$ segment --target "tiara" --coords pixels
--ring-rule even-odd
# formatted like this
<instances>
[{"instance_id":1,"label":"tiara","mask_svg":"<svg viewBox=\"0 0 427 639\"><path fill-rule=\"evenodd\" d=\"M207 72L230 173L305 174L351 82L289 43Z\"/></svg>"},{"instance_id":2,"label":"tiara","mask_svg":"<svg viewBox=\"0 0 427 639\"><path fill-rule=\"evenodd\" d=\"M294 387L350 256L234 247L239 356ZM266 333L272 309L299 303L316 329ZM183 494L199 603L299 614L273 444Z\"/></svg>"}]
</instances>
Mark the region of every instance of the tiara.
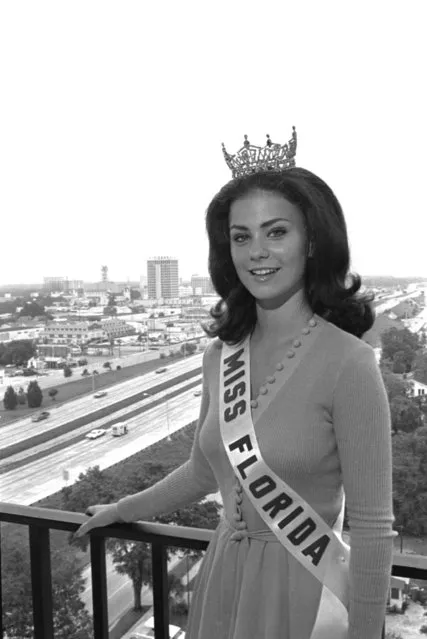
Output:
<instances>
[{"instance_id":1,"label":"tiara","mask_svg":"<svg viewBox=\"0 0 427 639\"><path fill-rule=\"evenodd\" d=\"M247 134L244 137L244 143L241 149L235 154L231 155L226 151L224 143L222 143L222 149L226 163L232 172L232 177L235 178L261 171L269 171L267 170L280 171L285 170L295 166L295 159L297 143L297 136L295 127L293 127L292 137L287 144L282 145L272 142L268 133L266 145L262 147L250 144Z\"/></svg>"}]
</instances>

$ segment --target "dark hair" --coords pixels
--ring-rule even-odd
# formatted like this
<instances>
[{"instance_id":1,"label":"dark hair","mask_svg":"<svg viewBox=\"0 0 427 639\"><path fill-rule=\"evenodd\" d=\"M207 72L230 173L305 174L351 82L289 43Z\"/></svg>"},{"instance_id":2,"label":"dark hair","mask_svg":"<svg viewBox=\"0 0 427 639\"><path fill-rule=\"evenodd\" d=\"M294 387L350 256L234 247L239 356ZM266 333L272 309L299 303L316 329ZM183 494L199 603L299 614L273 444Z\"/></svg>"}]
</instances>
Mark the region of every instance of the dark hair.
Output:
<instances>
[{"instance_id":1,"label":"dark hair","mask_svg":"<svg viewBox=\"0 0 427 639\"><path fill-rule=\"evenodd\" d=\"M307 254L304 281L305 295L312 311L343 330L360 338L372 327L376 317L371 302L375 299L372 293L358 293L361 286L360 275L349 273L350 256L346 225L342 209L334 193L326 183L310 171L297 167L282 171L264 171L233 179L222 188L210 203L206 215L206 224L209 240L209 271L214 288L221 299L209 312L213 320L203 328L210 337L218 337L225 342L238 343L251 333L256 323L256 310L255 299L241 283L235 270L230 251L229 214L231 204L237 199L255 190L260 190L278 193L298 207L304 217L308 243L312 243L312 257Z\"/></svg>"}]
</instances>

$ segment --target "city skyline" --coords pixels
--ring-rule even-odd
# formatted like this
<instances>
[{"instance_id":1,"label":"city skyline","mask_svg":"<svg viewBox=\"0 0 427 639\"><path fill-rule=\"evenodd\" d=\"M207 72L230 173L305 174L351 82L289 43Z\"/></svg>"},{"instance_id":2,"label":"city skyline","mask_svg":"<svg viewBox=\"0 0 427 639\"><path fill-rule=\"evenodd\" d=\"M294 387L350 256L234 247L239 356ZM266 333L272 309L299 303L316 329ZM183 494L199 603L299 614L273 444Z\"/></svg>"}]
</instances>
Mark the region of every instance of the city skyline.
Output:
<instances>
[{"instance_id":1,"label":"city skyline","mask_svg":"<svg viewBox=\"0 0 427 639\"><path fill-rule=\"evenodd\" d=\"M424 150L427 146L426 99L422 81L425 52L421 1L408 5L362 2L350 7L337 2L287 7L267 1L261 13L257 3L218 3L204 15L196 3L171 4L167 12L155 5L128 4L126 10L95 1L84 5L84 20L78 6L41 2L36 6L25 2L25 15L13 2L0 7L0 54L9 61L0 71L4 98L0 105L0 169L3 178L0 198L2 241L0 253L0 286L43 281L43 277L58 274L76 280L99 281L101 264L108 264L112 281L140 280L152 255L175 255L179 261L181 278L189 280L193 274L207 275L208 244L204 224L205 211L212 197L231 177L222 155L221 142L231 154L241 147L245 133L253 144L264 144L267 132L274 142L286 143L295 124L298 135L297 164L319 174L333 189L344 208L350 243L353 270L363 275L427 276L424 244L427 231L424 209ZM256 35L256 44L243 52L241 37Z\"/></svg>"}]
</instances>

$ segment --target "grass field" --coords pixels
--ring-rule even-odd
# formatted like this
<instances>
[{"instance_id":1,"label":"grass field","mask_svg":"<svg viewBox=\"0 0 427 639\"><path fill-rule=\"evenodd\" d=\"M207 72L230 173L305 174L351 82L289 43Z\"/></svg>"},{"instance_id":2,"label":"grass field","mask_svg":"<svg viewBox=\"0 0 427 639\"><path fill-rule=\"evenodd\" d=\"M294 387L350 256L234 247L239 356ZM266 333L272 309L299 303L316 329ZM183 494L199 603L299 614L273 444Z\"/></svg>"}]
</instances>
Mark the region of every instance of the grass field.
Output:
<instances>
[{"instance_id":1,"label":"grass field","mask_svg":"<svg viewBox=\"0 0 427 639\"><path fill-rule=\"evenodd\" d=\"M30 408L26 405L22 406L18 406L13 410L5 410L2 401L0 405L0 428L14 421L28 416L43 409L48 410L51 405L60 405L77 398L93 392L91 377L81 377L80 369L76 370L68 383L58 386L58 394L53 402L48 395L48 389L43 389L43 400L41 408ZM115 370L104 372L95 377L95 385L96 391L107 388L118 383L152 371L156 369L161 365L167 365L167 363L173 363L184 357L180 355L181 356L167 357L129 366L123 367L120 371Z\"/></svg>"}]
</instances>

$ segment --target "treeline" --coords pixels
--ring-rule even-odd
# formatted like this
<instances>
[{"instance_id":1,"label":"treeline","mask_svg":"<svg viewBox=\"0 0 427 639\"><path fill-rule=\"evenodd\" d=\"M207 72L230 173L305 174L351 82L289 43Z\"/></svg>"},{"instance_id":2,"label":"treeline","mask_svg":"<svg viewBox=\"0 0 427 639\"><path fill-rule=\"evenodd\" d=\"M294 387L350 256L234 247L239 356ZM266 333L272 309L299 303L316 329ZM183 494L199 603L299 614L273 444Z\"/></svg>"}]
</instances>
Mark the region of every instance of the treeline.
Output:
<instances>
[{"instance_id":1,"label":"treeline","mask_svg":"<svg viewBox=\"0 0 427 639\"><path fill-rule=\"evenodd\" d=\"M0 366L12 365L21 366L27 365L29 359L36 355L36 348L34 340L15 340L5 344L0 344Z\"/></svg>"},{"instance_id":2,"label":"treeline","mask_svg":"<svg viewBox=\"0 0 427 639\"><path fill-rule=\"evenodd\" d=\"M390 405L392 429L393 471L393 504L395 519L395 527L406 534L421 536L427 534L427 429L425 425L427 410L427 396L414 396L408 374L412 373L418 382L427 383L427 354L425 334L417 335L405 328L400 330L393 327L381 335L382 351L380 366Z\"/></svg>"}]
</instances>

